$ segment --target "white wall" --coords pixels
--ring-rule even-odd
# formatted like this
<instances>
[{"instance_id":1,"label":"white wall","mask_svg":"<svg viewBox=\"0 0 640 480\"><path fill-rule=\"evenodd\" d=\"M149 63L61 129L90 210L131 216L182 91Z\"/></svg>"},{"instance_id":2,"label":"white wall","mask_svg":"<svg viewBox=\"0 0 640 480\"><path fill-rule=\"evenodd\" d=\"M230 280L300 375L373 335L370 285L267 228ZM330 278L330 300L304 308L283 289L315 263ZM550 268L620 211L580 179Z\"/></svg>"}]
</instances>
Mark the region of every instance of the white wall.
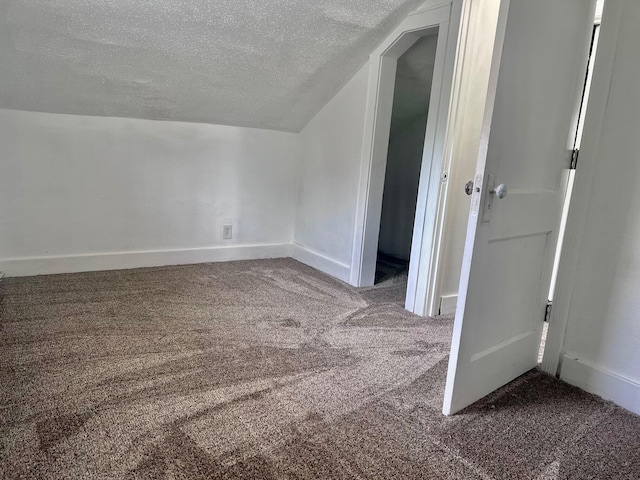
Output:
<instances>
[{"instance_id":1,"label":"white wall","mask_svg":"<svg viewBox=\"0 0 640 480\"><path fill-rule=\"evenodd\" d=\"M293 235L297 174L297 135L265 130L200 124L51 114L0 110L0 269L11 275L72 271L286 255ZM222 224L233 224L233 240L222 240Z\"/></svg>"},{"instance_id":2,"label":"white wall","mask_svg":"<svg viewBox=\"0 0 640 480\"><path fill-rule=\"evenodd\" d=\"M305 252L305 257L296 257L344 280L348 279L355 224L355 215L358 189L368 82L369 64L367 63L309 123L300 133L301 150L300 178L294 240Z\"/></svg>"},{"instance_id":3,"label":"white wall","mask_svg":"<svg viewBox=\"0 0 640 480\"><path fill-rule=\"evenodd\" d=\"M290 254L345 281L350 278L369 74L368 62L297 135L264 130L201 124L48 114L0 110L0 169L0 269L9 274L32 274L285 255ZM221 228L224 223L233 223L234 240L221 240Z\"/></svg>"},{"instance_id":4,"label":"white wall","mask_svg":"<svg viewBox=\"0 0 640 480\"><path fill-rule=\"evenodd\" d=\"M390 140L387 161L378 248L380 252L409 261L420 173L427 117L423 117L404 130L398 133Z\"/></svg>"},{"instance_id":5,"label":"white wall","mask_svg":"<svg viewBox=\"0 0 640 480\"><path fill-rule=\"evenodd\" d=\"M601 48L596 59L591 98L603 97L604 113L602 127L588 108L583 142L576 177L576 190L587 191L584 221L579 234L578 258L566 332L561 377L568 381L640 413L640 213L640 97L636 91L640 82L640 58L637 53L640 42L640 3L635 0L607 0L600 37ZM614 60L611 81L600 82L607 74L605 56ZM592 178L581 168L581 164L593 164ZM618 39L614 34L619 20Z\"/></svg>"},{"instance_id":6,"label":"white wall","mask_svg":"<svg viewBox=\"0 0 640 480\"><path fill-rule=\"evenodd\" d=\"M298 246L296 258L346 281L350 280L357 199L367 103L368 78L370 65L370 60L312 120L301 132L301 173L294 241ZM444 283L452 286L447 293L457 293L457 284L462 258L469 204L467 199L463 198L452 203L444 231L445 239L454 246L446 250L443 262L452 266L454 279ZM462 155L458 158L466 163L458 177L466 178L466 169L475 172L475 159ZM458 188L463 188L465 181Z\"/></svg>"}]
</instances>

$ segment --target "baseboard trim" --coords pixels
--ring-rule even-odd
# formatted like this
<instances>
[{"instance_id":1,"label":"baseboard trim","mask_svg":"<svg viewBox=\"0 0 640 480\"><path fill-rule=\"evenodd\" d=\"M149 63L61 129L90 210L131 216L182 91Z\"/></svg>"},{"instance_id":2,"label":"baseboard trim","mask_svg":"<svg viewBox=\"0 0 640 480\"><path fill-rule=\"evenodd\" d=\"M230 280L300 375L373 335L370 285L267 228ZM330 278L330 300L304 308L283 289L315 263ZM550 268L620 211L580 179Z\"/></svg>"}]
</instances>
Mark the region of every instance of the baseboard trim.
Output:
<instances>
[{"instance_id":1,"label":"baseboard trim","mask_svg":"<svg viewBox=\"0 0 640 480\"><path fill-rule=\"evenodd\" d=\"M455 314L457 305L458 295L457 294L453 295L446 295L440 297L440 315L448 315Z\"/></svg>"},{"instance_id":2,"label":"baseboard trim","mask_svg":"<svg viewBox=\"0 0 640 480\"><path fill-rule=\"evenodd\" d=\"M218 246L201 248L143 251L117 252L62 256L55 256L0 259L0 269L9 277L69 273L174 265L216 262L270 258L282 258L291 256L291 244L265 244Z\"/></svg>"},{"instance_id":3,"label":"baseboard trim","mask_svg":"<svg viewBox=\"0 0 640 480\"><path fill-rule=\"evenodd\" d=\"M296 260L323 272L344 282L349 283L351 270L350 266L337 261L318 252L314 251L294 242L291 247L291 256Z\"/></svg>"},{"instance_id":4,"label":"baseboard trim","mask_svg":"<svg viewBox=\"0 0 640 480\"><path fill-rule=\"evenodd\" d=\"M640 384L633 380L621 376L569 355L564 355L562 363L560 378L564 381L603 398L611 401L637 414L640 414Z\"/></svg>"}]
</instances>

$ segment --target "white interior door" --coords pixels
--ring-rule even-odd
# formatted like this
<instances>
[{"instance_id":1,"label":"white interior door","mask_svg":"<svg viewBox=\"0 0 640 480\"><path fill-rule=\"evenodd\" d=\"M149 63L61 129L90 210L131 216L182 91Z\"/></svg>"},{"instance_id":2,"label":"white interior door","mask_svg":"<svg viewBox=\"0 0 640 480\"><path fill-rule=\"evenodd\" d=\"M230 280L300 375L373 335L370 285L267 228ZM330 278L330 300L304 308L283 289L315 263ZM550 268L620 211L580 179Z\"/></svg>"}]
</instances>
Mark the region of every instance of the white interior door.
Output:
<instances>
[{"instance_id":1,"label":"white interior door","mask_svg":"<svg viewBox=\"0 0 640 480\"><path fill-rule=\"evenodd\" d=\"M495 20L490 34L485 30L480 38L484 46L468 44L465 48L492 48L491 70L470 213L443 411L446 415L454 413L536 366L563 195L563 171L568 168L582 83L586 66L596 0L497 0L483 3L483 8L493 8Z\"/></svg>"}]
</instances>

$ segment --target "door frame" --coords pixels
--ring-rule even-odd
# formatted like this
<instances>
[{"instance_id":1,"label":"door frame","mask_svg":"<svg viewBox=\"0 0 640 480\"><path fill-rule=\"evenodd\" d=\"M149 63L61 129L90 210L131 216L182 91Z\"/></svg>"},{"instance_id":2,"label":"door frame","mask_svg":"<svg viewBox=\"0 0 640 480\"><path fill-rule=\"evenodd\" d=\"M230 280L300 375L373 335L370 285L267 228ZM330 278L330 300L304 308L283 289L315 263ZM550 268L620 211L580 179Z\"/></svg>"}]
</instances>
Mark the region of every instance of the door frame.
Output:
<instances>
[{"instance_id":1,"label":"door frame","mask_svg":"<svg viewBox=\"0 0 640 480\"><path fill-rule=\"evenodd\" d=\"M371 286L374 282L390 127L397 59L417 41L425 30L438 27L438 40L421 169L413 232L407 292L405 308L419 315L434 315L438 296L437 288L447 188L451 157L450 150L445 148L454 72L459 23L463 0L430 0L407 17L371 55L362 155L350 278L350 284L357 286Z\"/></svg>"},{"instance_id":2,"label":"door frame","mask_svg":"<svg viewBox=\"0 0 640 480\"><path fill-rule=\"evenodd\" d=\"M622 9L621 0L606 0L603 15L607 20L606 29L601 24L596 56L593 68L593 75L585 118L579 162L579 167L576 171L572 196L570 202L564 239L561 251L555 290L541 369L551 375L560 377L565 350L564 346L582 240L582 234L587 217L590 188L593 182L598 158L598 146L601 136L612 78Z\"/></svg>"}]
</instances>

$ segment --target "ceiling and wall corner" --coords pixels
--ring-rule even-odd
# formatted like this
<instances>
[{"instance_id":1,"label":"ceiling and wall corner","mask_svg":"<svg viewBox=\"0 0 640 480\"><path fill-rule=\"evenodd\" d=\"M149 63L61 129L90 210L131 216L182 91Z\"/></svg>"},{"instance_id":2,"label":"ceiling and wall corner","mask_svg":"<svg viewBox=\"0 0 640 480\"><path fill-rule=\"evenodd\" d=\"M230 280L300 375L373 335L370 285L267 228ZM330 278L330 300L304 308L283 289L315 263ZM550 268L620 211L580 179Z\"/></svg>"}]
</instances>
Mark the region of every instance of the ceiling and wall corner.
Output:
<instances>
[{"instance_id":1,"label":"ceiling and wall corner","mask_svg":"<svg viewBox=\"0 0 640 480\"><path fill-rule=\"evenodd\" d=\"M365 146L371 140L365 135L368 125L371 96L370 88L372 72L377 66L375 61L369 61L362 68L322 109L305 127L300 133L301 149L297 209L294 233L294 245L304 250L305 256L295 256L300 260L355 285L358 281L355 274L359 269L359 261L355 255L363 253L355 251L354 245L362 232L358 226L361 202ZM402 28L410 23L412 28L430 14L424 13L442 6L439 0L428 0L405 20L409 23L398 26ZM457 19L460 15L462 0L454 0L452 5L451 28L445 38L448 45L454 45L457 40ZM396 31L379 44L378 50L386 48L399 35ZM434 25L428 22L423 28Z\"/></svg>"},{"instance_id":2,"label":"ceiling and wall corner","mask_svg":"<svg viewBox=\"0 0 640 480\"><path fill-rule=\"evenodd\" d=\"M422 0L328 0L309 2L289 0L166 0L155 2L69 0L64 2L0 0L0 108L42 112L186 121L242 126L298 132L365 63L370 53Z\"/></svg>"},{"instance_id":3,"label":"ceiling and wall corner","mask_svg":"<svg viewBox=\"0 0 640 480\"><path fill-rule=\"evenodd\" d=\"M438 37L436 30L419 39L410 49L398 58L396 81L393 103L390 137L390 142L401 132L413 126L417 121L422 120L426 121L431 91L431 86L435 63L435 55Z\"/></svg>"}]
</instances>

